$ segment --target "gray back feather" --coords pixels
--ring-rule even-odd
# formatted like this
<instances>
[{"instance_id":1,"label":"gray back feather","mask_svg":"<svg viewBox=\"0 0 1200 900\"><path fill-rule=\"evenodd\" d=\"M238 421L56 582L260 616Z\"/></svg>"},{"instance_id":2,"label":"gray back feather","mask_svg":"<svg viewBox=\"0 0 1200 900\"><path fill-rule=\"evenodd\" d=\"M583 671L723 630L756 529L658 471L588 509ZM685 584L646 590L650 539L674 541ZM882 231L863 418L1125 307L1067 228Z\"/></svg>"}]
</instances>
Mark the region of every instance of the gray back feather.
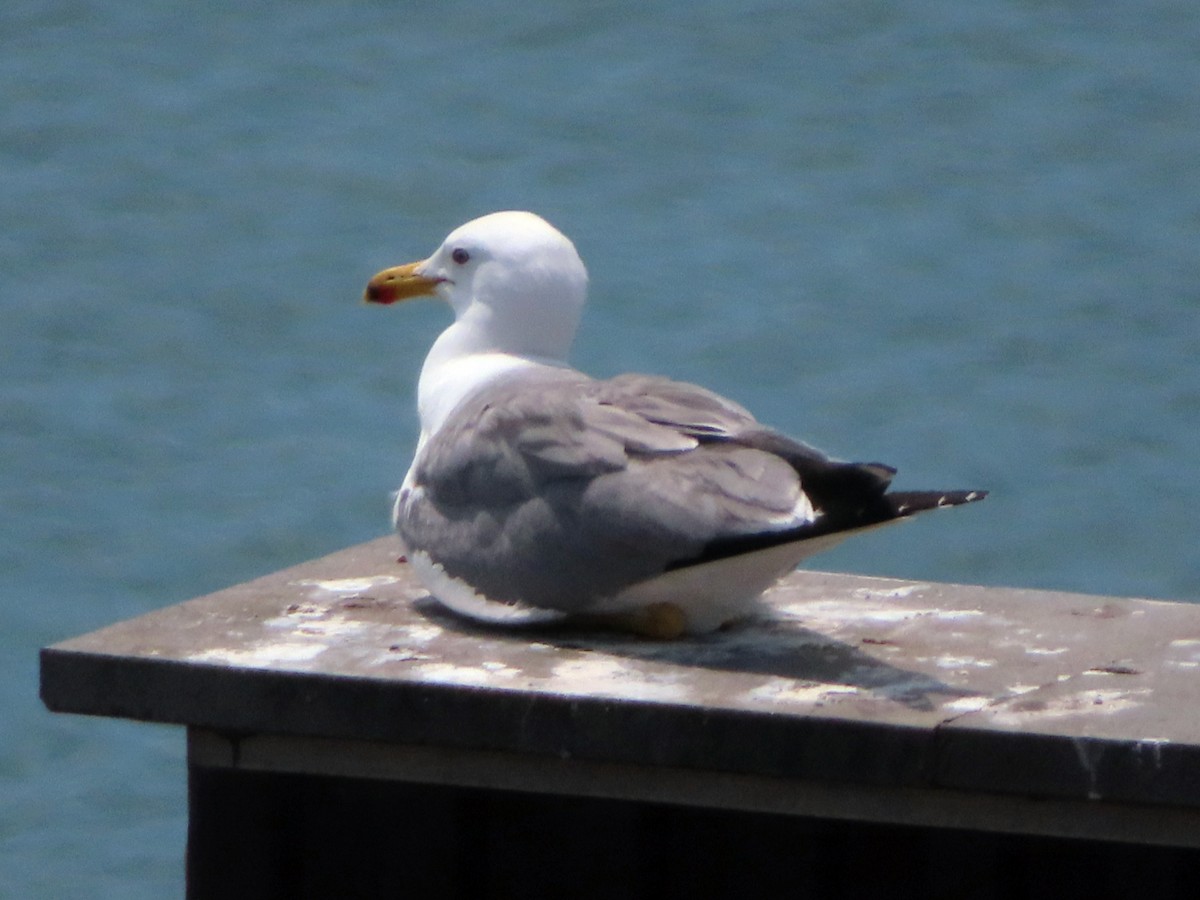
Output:
<instances>
[{"instance_id":1,"label":"gray back feather","mask_svg":"<svg viewBox=\"0 0 1200 900\"><path fill-rule=\"evenodd\" d=\"M680 560L695 557L712 541L797 524L790 514L801 497L801 475L793 459L830 464L819 452L761 427L745 409L700 387L637 374L596 382L572 370L525 371L498 380L465 400L424 448L415 473L416 501L403 506L396 525L411 549L428 551L452 575L464 578L492 598L570 610L667 570Z\"/></svg>"}]
</instances>

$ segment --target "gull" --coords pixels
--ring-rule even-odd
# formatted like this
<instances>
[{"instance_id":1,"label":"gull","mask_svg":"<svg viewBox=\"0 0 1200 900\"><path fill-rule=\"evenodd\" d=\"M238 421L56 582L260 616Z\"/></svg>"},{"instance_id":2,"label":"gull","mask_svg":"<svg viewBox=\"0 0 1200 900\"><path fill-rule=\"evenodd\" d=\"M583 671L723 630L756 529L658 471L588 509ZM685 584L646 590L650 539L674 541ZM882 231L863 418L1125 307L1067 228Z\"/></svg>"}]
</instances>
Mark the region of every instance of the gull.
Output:
<instances>
[{"instance_id":1,"label":"gull","mask_svg":"<svg viewBox=\"0 0 1200 900\"><path fill-rule=\"evenodd\" d=\"M758 422L744 407L700 386L637 373L597 381L566 362L586 300L588 274L571 240L530 211L504 211L483 216L458 227L424 260L383 270L369 280L364 299L382 305L427 295L448 303L455 321L436 339L421 368L417 399L421 430L413 462L396 496L392 519L410 563L429 594L458 614L498 625L523 625L569 620L605 625L661 639L709 632L762 611L761 594L804 560L854 534L927 511L981 500L984 490L889 491L895 469L884 464L842 462Z\"/></svg>"}]
</instances>

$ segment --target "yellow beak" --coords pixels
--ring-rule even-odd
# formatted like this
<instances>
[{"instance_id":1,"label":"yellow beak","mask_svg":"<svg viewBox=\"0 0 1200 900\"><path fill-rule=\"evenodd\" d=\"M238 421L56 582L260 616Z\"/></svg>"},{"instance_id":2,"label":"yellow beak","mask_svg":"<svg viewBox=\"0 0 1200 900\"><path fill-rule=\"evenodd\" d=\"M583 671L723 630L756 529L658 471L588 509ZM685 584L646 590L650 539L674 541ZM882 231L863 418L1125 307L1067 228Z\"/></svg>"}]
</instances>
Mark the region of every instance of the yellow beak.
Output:
<instances>
[{"instance_id":1,"label":"yellow beak","mask_svg":"<svg viewBox=\"0 0 1200 900\"><path fill-rule=\"evenodd\" d=\"M364 293L364 301L383 304L389 304L421 296L435 296L436 286L445 279L429 277L419 274L415 271L423 261L411 263L382 270L370 279Z\"/></svg>"}]
</instances>

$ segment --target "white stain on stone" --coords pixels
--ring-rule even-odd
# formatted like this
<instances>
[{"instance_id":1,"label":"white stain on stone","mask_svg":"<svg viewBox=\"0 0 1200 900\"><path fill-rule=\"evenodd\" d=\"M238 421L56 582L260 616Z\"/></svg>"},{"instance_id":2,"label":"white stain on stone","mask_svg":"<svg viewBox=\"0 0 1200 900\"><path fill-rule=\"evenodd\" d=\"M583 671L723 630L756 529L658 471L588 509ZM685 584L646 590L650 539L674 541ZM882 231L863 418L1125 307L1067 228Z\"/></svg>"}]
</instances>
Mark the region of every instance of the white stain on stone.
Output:
<instances>
[{"instance_id":1,"label":"white stain on stone","mask_svg":"<svg viewBox=\"0 0 1200 900\"><path fill-rule=\"evenodd\" d=\"M1098 763L1105 750L1104 745L1093 742L1087 742L1077 739L1073 743L1078 758L1088 780L1087 797L1092 800L1101 800L1101 794L1098 788Z\"/></svg>"},{"instance_id":2,"label":"white stain on stone","mask_svg":"<svg viewBox=\"0 0 1200 900\"><path fill-rule=\"evenodd\" d=\"M868 599L864 596L862 600L825 600L813 602L786 604L783 609L808 623L820 626L830 627L867 624L897 624L919 619L932 619L940 621L953 621L978 618L984 615L983 610L967 609L941 609L933 607L908 608L877 602L877 595Z\"/></svg>"},{"instance_id":3,"label":"white stain on stone","mask_svg":"<svg viewBox=\"0 0 1200 900\"><path fill-rule=\"evenodd\" d=\"M417 679L426 682L484 687L509 687L514 678L521 674L519 670L503 665L499 668L486 668L481 665L465 665L448 662L430 662L414 666L411 671Z\"/></svg>"},{"instance_id":4,"label":"white stain on stone","mask_svg":"<svg viewBox=\"0 0 1200 900\"><path fill-rule=\"evenodd\" d=\"M1026 725L1035 722L1082 716L1108 716L1139 707L1143 704L1140 698L1151 693L1149 688L1127 690L1113 689L1094 689L1048 698L1044 704L1036 706L1024 705L1029 701L1022 701L1014 707L999 707L994 715L994 722L1004 725Z\"/></svg>"},{"instance_id":5,"label":"white stain on stone","mask_svg":"<svg viewBox=\"0 0 1200 900\"><path fill-rule=\"evenodd\" d=\"M863 599L876 600L892 600L904 598L914 593L931 587L926 583L912 583L888 589L870 588L858 588L853 591L854 595Z\"/></svg>"},{"instance_id":6,"label":"white stain on stone","mask_svg":"<svg viewBox=\"0 0 1200 900\"><path fill-rule=\"evenodd\" d=\"M745 698L751 701L765 701L810 706L822 703L833 702L842 698L859 696L859 689L851 685L841 685L818 682L807 682L784 678L772 678L745 693Z\"/></svg>"},{"instance_id":7,"label":"white stain on stone","mask_svg":"<svg viewBox=\"0 0 1200 900\"><path fill-rule=\"evenodd\" d=\"M393 626L389 628L389 633L394 635L395 639L402 643L409 642L424 644L434 640L444 633L444 629L436 625L425 623Z\"/></svg>"},{"instance_id":8,"label":"white stain on stone","mask_svg":"<svg viewBox=\"0 0 1200 900\"><path fill-rule=\"evenodd\" d=\"M1162 768L1162 747L1171 743L1170 739L1159 737L1146 737L1138 740L1133 747L1140 763L1144 760L1153 768L1157 770Z\"/></svg>"},{"instance_id":9,"label":"white stain on stone","mask_svg":"<svg viewBox=\"0 0 1200 900\"><path fill-rule=\"evenodd\" d=\"M290 632L298 636L318 637L323 639L352 637L379 626L371 623L350 618L341 610L333 608L300 607L282 615L264 621L264 627Z\"/></svg>"},{"instance_id":10,"label":"white stain on stone","mask_svg":"<svg viewBox=\"0 0 1200 900\"><path fill-rule=\"evenodd\" d=\"M337 604L342 593L357 593L372 579L346 579L327 583L338 587L328 589L339 596L322 601L317 599L291 605L281 614L262 621L268 636L241 647L213 647L194 654L188 659L198 662L219 662L238 666L268 668L297 668L315 659L333 646L345 647L354 641L368 646L364 638L378 636L392 644L398 641L405 643L426 643L441 633L441 629L433 625L401 626L397 628L385 624L353 618L351 612ZM378 655L378 661L393 661L395 656ZM318 582L306 582L312 587Z\"/></svg>"},{"instance_id":11,"label":"white stain on stone","mask_svg":"<svg viewBox=\"0 0 1200 900\"><path fill-rule=\"evenodd\" d=\"M234 666L260 668L278 668L312 660L325 650L325 646L319 643L307 641L282 642L263 642L255 646L243 648L209 648L190 655L186 658L191 662L218 663Z\"/></svg>"},{"instance_id":12,"label":"white stain on stone","mask_svg":"<svg viewBox=\"0 0 1200 900\"><path fill-rule=\"evenodd\" d=\"M1027 647L1025 650L1026 654L1037 656L1055 656L1068 652L1069 647Z\"/></svg>"},{"instance_id":13,"label":"white stain on stone","mask_svg":"<svg viewBox=\"0 0 1200 900\"><path fill-rule=\"evenodd\" d=\"M1020 695L1037 690L1042 685L1034 684L1017 684L1008 687L1007 692L1013 695Z\"/></svg>"},{"instance_id":14,"label":"white stain on stone","mask_svg":"<svg viewBox=\"0 0 1200 900\"><path fill-rule=\"evenodd\" d=\"M513 677L520 674L520 670L509 666L505 663L497 661L485 661L480 664L480 668L484 669L485 671L505 677Z\"/></svg>"},{"instance_id":15,"label":"white stain on stone","mask_svg":"<svg viewBox=\"0 0 1200 900\"><path fill-rule=\"evenodd\" d=\"M618 694L625 698L644 700L678 701L688 699L690 693L686 685L674 676L648 676L616 658L596 655L564 661L553 667L553 678L546 686L557 693L593 696L609 696Z\"/></svg>"},{"instance_id":16,"label":"white stain on stone","mask_svg":"<svg viewBox=\"0 0 1200 900\"><path fill-rule=\"evenodd\" d=\"M328 580L306 579L290 583L297 586L314 587L322 591L340 594L347 594L360 593L381 586L398 582L399 578L388 575L368 576Z\"/></svg>"},{"instance_id":17,"label":"white stain on stone","mask_svg":"<svg viewBox=\"0 0 1200 900\"><path fill-rule=\"evenodd\" d=\"M983 659L968 657L945 656L937 659L935 664L938 668L949 669L972 668L989 668L995 666L997 662L995 659Z\"/></svg>"},{"instance_id":18,"label":"white stain on stone","mask_svg":"<svg viewBox=\"0 0 1200 900\"><path fill-rule=\"evenodd\" d=\"M942 708L956 714L961 714L975 712L983 709L988 706L991 701L987 696L970 696L957 699L944 704Z\"/></svg>"}]
</instances>

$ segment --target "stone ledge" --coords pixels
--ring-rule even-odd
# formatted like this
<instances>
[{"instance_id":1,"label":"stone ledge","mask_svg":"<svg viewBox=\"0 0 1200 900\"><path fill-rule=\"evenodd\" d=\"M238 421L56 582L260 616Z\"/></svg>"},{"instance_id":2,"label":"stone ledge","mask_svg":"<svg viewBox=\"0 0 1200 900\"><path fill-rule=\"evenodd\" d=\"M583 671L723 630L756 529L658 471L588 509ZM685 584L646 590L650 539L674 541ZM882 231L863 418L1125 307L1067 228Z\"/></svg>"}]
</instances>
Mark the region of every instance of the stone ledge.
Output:
<instances>
[{"instance_id":1,"label":"stone ledge","mask_svg":"<svg viewBox=\"0 0 1200 900\"><path fill-rule=\"evenodd\" d=\"M52 710L182 724L232 746L275 746L294 738L298 749L337 740L362 749L381 744L423 753L517 756L549 772L564 763L673 774L680 804L704 793L699 783L735 777L849 798L885 792L923 809L921 822L954 826L969 805L995 809L997 827L1020 830L1039 804L1058 803L1075 831L1156 843L1199 843L1200 801L1200 607L1184 604L797 572L768 595L771 615L725 633L664 644L596 631L490 631L453 618L428 599L395 557L395 540L387 537L43 649L42 697ZM1175 824L1157 830L1151 825L1157 811ZM871 803L845 800L868 820ZM898 822L896 811L873 818Z\"/></svg>"}]
</instances>

